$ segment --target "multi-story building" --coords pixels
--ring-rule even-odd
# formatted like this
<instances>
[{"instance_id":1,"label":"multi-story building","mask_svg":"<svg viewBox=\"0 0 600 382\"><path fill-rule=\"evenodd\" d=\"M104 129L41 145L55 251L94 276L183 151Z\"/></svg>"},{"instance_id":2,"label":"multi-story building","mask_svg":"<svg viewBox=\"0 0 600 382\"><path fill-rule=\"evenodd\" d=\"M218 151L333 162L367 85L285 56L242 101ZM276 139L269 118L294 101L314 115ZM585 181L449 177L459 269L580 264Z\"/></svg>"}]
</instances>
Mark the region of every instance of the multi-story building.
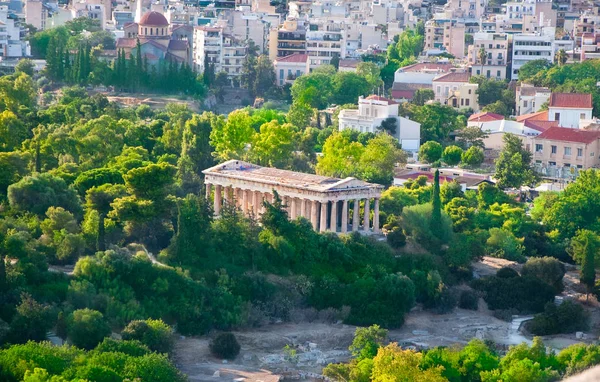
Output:
<instances>
[{"instance_id":1,"label":"multi-story building","mask_svg":"<svg viewBox=\"0 0 600 382\"><path fill-rule=\"evenodd\" d=\"M33 26L38 30L42 30L46 29L48 19L51 15L51 7L47 4L45 0L26 0L24 9L25 15L25 23Z\"/></svg>"},{"instance_id":2,"label":"multi-story building","mask_svg":"<svg viewBox=\"0 0 600 382\"><path fill-rule=\"evenodd\" d=\"M478 32L473 35L474 43L468 47L468 60L472 75L482 75L488 78L503 80L507 78L508 50L509 41L506 33L494 33ZM480 55L481 51L485 53L485 58L482 63Z\"/></svg>"},{"instance_id":3,"label":"multi-story building","mask_svg":"<svg viewBox=\"0 0 600 382\"><path fill-rule=\"evenodd\" d=\"M536 87L532 85L522 83L516 90L516 115L519 116L538 112L544 104L548 102L551 94L551 89L544 87Z\"/></svg>"},{"instance_id":4,"label":"multi-story building","mask_svg":"<svg viewBox=\"0 0 600 382\"><path fill-rule=\"evenodd\" d=\"M415 153L418 152L420 145L420 124L398 115L398 103L390 99L375 95L371 95L365 98L360 97L358 103L358 109L345 109L340 111L338 119L339 121L339 130L351 129L359 131L362 133L377 133L381 131L380 127L383 121L389 118L395 119L396 123L396 131L393 135L400 143L403 150Z\"/></svg>"},{"instance_id":5,"label":"multi-story building","mask_svg":"<svg viewBox=\"0 0 600 382\"><path fill-rule=\"evenodd\" d=\"M329 64L333 57L346 58L346 50L344 26L330 21L326 23L310 23L309 29L306 33L306 50L309 57L309 63L311 67L316 67Z\"/></svg>"},{"instance_id":6,"label":"multi-story building","mask_svg":"<svg viewBox=\"0 0 600 382\"><path fill-rule=\"evenodd\" d=\"M278 57L284 57L296 53L306 53L306 30L303 23L294 18L288 18L280 27L272 29L269 35L269 58L273 61Z\"/></svg>"},{"instance_id":7,"label":"multi-story building","mask_svg":"<svg viewBox=\"0 0 600 382\"><path fill-rule=\"evenodd\" d=\"M548 117L550 121L558 121L560 126L566 128L579 128L582 121L587 121L592 119L593 104L592 102L592 94L564 93L552 93L548 103Z\"/></svg>"},{"instance_id":8,"label":"multi-story building","mask_svg":"<svg viewBox=\"0 0 600 382\"><path fill-rule=\"evenodd\" d=\"M223 72L227 73L228 77L233 80L237 78L241 75L243 65L247 58L248 50L248 44L239 42L232 36L225 33L222 27L203 26L194 28L194 51L193 58L195 70L202 73L205 69L205 61L208 57L208 61L214 68L215 73Z\"/></svg>"},{"instance_id":9,"label":"multi-story building","mask_svg":"<svg viewBox=\"0 0 600 382\"><path fill-rule=\"evenodd\" d=\"M394 73L394 82L392 88L392 97L398 101L411 101L417 89L432 89L433 79L442 74L448 73L456 69L450 62L437 62L435 63L419 63L400 68Z\"/></svg>"},{"instance_id":10,"label":"multi-story building","mask_svg":"<svg viewBox=\"0 0 600 382\"><path fill-rule=\"evenodd\" d=\"M22 38L21 27L18 19L14 13L10 11L7 5L0 5L0 58L17 58L30 56L30 51L29 42Z\"/></svg>"},{"instance_id":11,"label":"multi-story building","mask_svg":"<svg viewBox=\"0 0 600 382\"><path fill-rule=\"evenodd\" d=\"M580 61L583 61L591 59L596 59L600 58L600 31L592 33L582 33L580 40Z\"/></svg>"},{"instance_id":12,"label":"multi-story building","mask_svg":"<svg viewBox=\"0 0 600 382\"><path fill-rule=\"evenodd\" d=\"M579 170L593 168L600 168L600 131L594 130L575 129L559 127L552 127L534 138L534 147L533 154L534 168L544 177L561 179L568 178L573 178L577 176Z\"/></svg>"},{"instance_id":13,"label":"multi-story building","mask_svg":"<svg viewBox=\"0 0 600 382\"><path fill-rule=\"evenodd\" d=\"M451 54L457 58L463 58L465 55L465 24L455 21L450 21L444 22L437 20L430 20L425 25L425 31L424 50L444 50Z\"/></svg>"},{"instance_id":14,"label":"multi-story building","mask_svg":"<svg viewBox=\"0 0 600 382\"><path fill-rule=\"evenodd\" d=\"M511 80L518 80L518 72L521 67L530 61L541 59L545 59L550 62L554 61L555 54L559 49L569 50L573 49L573 40L559 40L555 39L555 28L551 27L544 27L540 33L524 33L513 35L512 71Z\"/></svg>"},{"instance_id":15,"label":"multi-story building","mask_svg":"<svg viewBox=\"0 0 600 382\"><path fill-rule=\"evenodd\" d=\"M465 72L453 72L438 76L433 80L432 85L436 101L442 104L450 106L457 109L470 108L476 112L480 110L477 97L478 84L469 83L469 73Z\"/></svg>"}]
</instances>

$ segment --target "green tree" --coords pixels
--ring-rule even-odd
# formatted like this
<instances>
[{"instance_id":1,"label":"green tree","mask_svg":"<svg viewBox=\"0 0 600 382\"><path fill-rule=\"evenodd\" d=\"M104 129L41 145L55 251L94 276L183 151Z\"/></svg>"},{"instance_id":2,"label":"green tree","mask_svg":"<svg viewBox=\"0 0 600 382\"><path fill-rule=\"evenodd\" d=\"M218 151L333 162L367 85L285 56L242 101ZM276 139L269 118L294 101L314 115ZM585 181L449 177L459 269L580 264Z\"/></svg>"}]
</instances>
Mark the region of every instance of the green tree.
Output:
<instances>
[{"instance_id":1,"label":"green tree","mask_svg":"<svg viewBox=\"0 0 600 382\"><path fill-rule=\"evenodd\" d=\"M182 145L181 154L177 162L178 167L177 176L182 188L186 192L198 192L200 189L200 181L201 171L211 167L215 164L212 154L212 148L210 144L210 136L213 123L217 124L217 117L211 113L204 113L201 115L195 115L189 120L185 124L182 137Z\"/></svg>"},{"instance_id":2,"label":"green tree","mask_svg":"<svg viewBox=\"0 0 600 382\"><path fill-rule=\"evenodd\" d=\"M415 105L422 106L429 101L434 99L435 98L435 94L432 89L422 88L424 89L417 89L414 94L412 101Z\"/></svg>"},{"instance_id":3,"label":"green tree","mask_svg":"<svg viewBox=\"0 0 600 382\"><path fill-rule=\"evenodd\" d=\"M519 68L519 73L518 73L520 81L526 82L531 79L539 73L549 68L551 64L548 60L544 59L535 60L529 61L525 64Z\"/></svg>"},{"instance_id":4,"label":"green tree","mask_svg":"<svg viewBox=\"0 0 600 382\"><path fill-rule=\"evenodd\" d=\"M309 105L301 102L294 102L291 106L287 114L286 118L288 122L297 127L301 129L304 129L310 126L311 121L315 113L315 109Z\"/></svg>"},{"instance_id":5,"label":"green tree","mask_svg":"<svg viewBox=\"0 0 600 382\"><path fill-rule=\"evenodd\" d=\"M434 177L434 184L432 190L432 204L431 225L432 233L436 229L441 226L442 222L441 208L440 187L439 174L439 170L436 170Z\"/></svg>"},{"instance_id":6,"label":"green tree","mask_svg":"<svg viewBox=\"0 0 600 382\"><path fill-rule=\"evenodd\" d=\"M393 117L388 117L382 121L380 126L377 128L381 131L387 132L389 134L393 136L396 134L397 126L398 122L397 118Z\"/></svg>"},{"instance_id":7,"label":"green tree","mask_svg":"<svg viewBox=\"0 0 600 382\"><path fill-rule=\"evenodd\" d=\"M442 374L444 367L432 367L426 370L422 370L419 366L422 359L422 354L413 350L402 350L395 342L385 347L380 348L377 355L373 360L373 370L371 378L372 382L401 382L405 381L426 382L442 382L447 380Z\"/></svg>"},{"instance_id":8,"label":"green tree","mask_svg":"<svg viewBox=\"0 0 600 382\"><path fill-rule=\"evenodd\" d=\"M458 164L461 160L462 154L463 154L463 150L459 147L454 145L452 145L445 148L442 155L442 161L446 163L446 164L450 166L454 166Z\"/></svg>"},{"instance_id":9,"label":"green tree","mask_svg":"<svg viewBox=\"0 0 600 382\"><path fill-rule=\"evenodd\" d=\"M270 89L272 89L275 85L276 79L275 74L275 70L271 61L266 55L261 55L257 58L256 65L256 79L253 88L256 95L261 97L266 95Z\"/></svg>"},{"instance_id":10,"label":"green tree","mask_svg":"<svg viewBox=\"0 0 600 382\"><path fill-rule=\"evenodd\" d=\"M131 321L123 330L121 334L124 340L137 340L148 347L151 350L160 353L169 353L172 351L174 344L174 333L172 328L161 320L148 319L143 321L139 320Z\"/></svg>"},{"instance_id":11,"label":"green tree","mask_svg":"<svg viewBox=\"0 0 600 382\"><path fill-rule=\"evenodd\" d=\"M54 318L52 315L52 311L50 306L38 302L26 293L21 293L21 302L16 308L16 313L12 319L8 336L8 342L15 343L23 343L29 340L40 341L45 340L47 332L53 325Z\"/></svg>"},{"instance_id":12,"label":"green tree","mask_svg":"<svg viewBox=\"0 0 600 382\"><path fill-rule=\"evenodd\" d=\"M339 105L357 102L359 96L365 96L371 92L371 88L367 78L353 72L338 72L332 77L331 81L333 96L332 101Z\"/></svg>"},{"instance_id":13,"label":"green tree","mask_svg":"<svg viewBox=\"0 0 600 382\"><path fill-rule=\"evenodd\" d=\"M76 192L71 188L67 186L66 182L62 179L44 172L43 174L35 174L24 178L8 187L8 197L10 205L17 210L28 211L42 216L51 206L62 207L80 217L82 210L79 198Z\"/></svg>"},{"instance_id":14,"label":"green tree","mask_svg":"<svg viewBox=\"0 0 600 382\"><path fill-rule=\"evenodd\" d=\"M377 89L383 86L383 82L380 76L380 67L376 64L372 62L360 62L356 68L356 74L366 79L369 85L369 90L374 93L373 89Z\"/></svg>"},{"instance_id":15,"label":"green tree","mask_svg":"<svg viewBox=\"0 0 600 382\"><path fill-rule=\"evenodd\" d=\"M419 159L426 163L433 163L441 159L443 154L443 149L442 145L437 142L433 141L428 141L421 145L419 152Z\"/></svg>"},{"instance_id":16,"label":"green tree","mask_svg":"<svg viewBox=\"0 0 600 382\"><path fill-rule=\"evenodd\" d=\"M500 188L519 188L525 184L531 184L536 180L536 176L531 165L532 153L525 148L520 138L513 134L505 134L503 137L504 146L499 157L496 161L496 170L495 177Z\"/></svg>"},{"instance_id":17,"label":"green tree","mask_svg":"<svg viewBox=\"0 0 600 382\"><path fill-rule=\"evenodd\" d=\"M288 167L295 149L294 140L294 127L290 124L280 124L276 121L272 121L261 125L259 133L254 135L250 155L254 160L258 164L271 167L282 168Z\"/></svg>"},{"instance_id":18,"label":"green tree","mask_svg":"<svg viewBox=\"0 0 600 382\"><path fill-rule=\"evenodd\" d=\"M481 165L485 159L483 150L479 147L475 146L471 146L471 147L462 153L461 158L462 163L468 166L475 167Z\"/></svg>"},{"instance_id":19,"label":"green tree","mask_svg":"<svg viewBox=\"0 0 600 382\"><path fill-rule=\"evenodd\" d=\"M477 126L468 126L461 129L457 132L457 136L461 142L464 142L465 146L468 148L475 146L482 149L485 147L483 140L489 136Z\"/></svg>"},{"instance_id":20,"label":"green tree","mask_svg":"<svg viewBox=\"0 0 600 382\"><path fill-rule=\"evenodd\" d=\"M353 341L349 348L352 355L357 361L364 359L373 359L377 354L378 350L384 343L388 335L388 330L381 328L378 324L363 328L356 328Z\"/></svg>"},{"instance_id":21,"label":"green tree","mask_svg":"<svg viewBox=\"0 0 600 382\"><path fill-rule=\"evenodd\" d=\"M332 76L326 73L317 71L313 71L312 73L301 76L295 80L291 88L291 92L294 103L299 102L311 106L312 108L323 109L328 106L333 94ZM351 102L357 102L354 98Z\"/></svg>"},{"instance_id":22,"label":"green tree","mask_svg":"<svg viewBox=\"0 0 600 382\"><path fill-rule=\"evenodd\" d=\"M576 236L572 238L569 250L569 252L573 259L581 266L580 273L580 282L585 285L589 294L593 289L595 285L596 275L596 267L595 265L596 259L600 254L600 237L594 232L586 229L582 229L577 232Z\"/></svg>"},{"instance_id":23,"label":"green tree","mask_svg":"<svg viewBox=\"0 0 600 382\"><path fill-rule=\"evenodd\" d=\"M69 318L68 331L69 338L74 345L81 348L89 350L95 347L106 337L110 335L111 331L103 316L100 312L86 308L84 309L75 310Z\"/></svg>"},{"instance_id":24,"label":"green tree","mask_svg":"<svg viewBox=\"0 0 600 382\"><path fill-rule=\"evenodd\" d=\"M558 294L563 291L563 278L566 272L565 267L560 261L552 257L543 257L539 258L529 258L523 267L521 272L522 276L529 276L537 278L543 281L554 288Z\"/></svg>"},{"instance_id":25,"label":"green tree","mask_svg":"<svg viewBox=\"0 0 600 382\"><path fill-rule=\"evenodd\" d=\"M87 207L95 210L98 214L98 222L96 242L96 251L103 251L106 249L105 236L105 220L110 211L112 210L111 203L117 199L126 195L126 191L125 186L121 185L105 184L97 187L93 187L87 191L86 198Z\"/></svg>"},{"instance_id":26,"label":"green tree","mask_svg":"<svg viewBox=\"0 0 600 382\"><path fill-rule=\"evenodd\" d=\"M440 142L446 140L451 131L458 130L460 126L458 118L458 113L451 107L438 104L428 104L421 107L416 107L411 119L421 124L421 142L434 141Z\"/></svg>"},{"instance_id":27,"label":"green tree","mask_svg":"<svg viewBox=\"0 0 600 382\"><path fill-rule=\"evenodd\" d=\"M237 110L229 114L225 123L220 118L214 121L210 135L210 143L214 150L213 154L218 160L223 161L231 159L241 159L245 158L246 154L247 145L251 143L253 137L256 132L252 127L249 113L245 110Z\"/></svg>"}]
</instances>

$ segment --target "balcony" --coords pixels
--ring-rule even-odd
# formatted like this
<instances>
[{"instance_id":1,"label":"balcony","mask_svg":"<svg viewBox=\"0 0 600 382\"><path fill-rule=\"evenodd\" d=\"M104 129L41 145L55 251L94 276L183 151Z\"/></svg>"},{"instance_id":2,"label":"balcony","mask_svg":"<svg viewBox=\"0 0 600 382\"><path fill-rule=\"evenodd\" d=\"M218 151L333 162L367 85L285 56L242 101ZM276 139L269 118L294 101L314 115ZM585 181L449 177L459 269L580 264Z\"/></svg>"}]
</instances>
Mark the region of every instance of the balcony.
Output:
<instances>
[{"instance_id":1,"label":"balcony","mask_svg":"<svg viewBox=\"0 0 600 382\"><path fill-rule=\"evenodd\" d=\"M292 44L284 43L280 43L277 45L278 49L286 49L301 50L305 50L305 45L303 44Z\"/></svg>"},{"instance_id":2,"label":"balcony","mask_svg":"<svg viewBox=\"0 0 600 382\"><path fill-rule=\"evenodd\" d=\"M285 33L279 32L278 36L278 40L281 41L287 40L290 41L302 41L306 40L306 36L305 34L295 33Z\"/></svg>"}]
</instances>

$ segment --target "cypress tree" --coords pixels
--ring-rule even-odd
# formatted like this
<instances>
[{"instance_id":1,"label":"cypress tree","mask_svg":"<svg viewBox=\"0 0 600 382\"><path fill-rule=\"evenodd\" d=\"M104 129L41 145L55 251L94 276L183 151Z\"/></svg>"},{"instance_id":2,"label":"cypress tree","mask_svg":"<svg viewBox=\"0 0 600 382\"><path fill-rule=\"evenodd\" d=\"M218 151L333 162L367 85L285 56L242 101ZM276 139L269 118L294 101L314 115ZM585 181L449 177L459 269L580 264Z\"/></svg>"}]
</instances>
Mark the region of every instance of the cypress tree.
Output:
<instances>
[{"instance_id":1,"label":"cypress tree","mask_svg":"<svg viewBox=\"0 0 600 382\"><path fill-rule=\"evenodd\" d=\"M441 225L441 204L440 193L439 174L439 170L436 169L434 179L434 183L432 191L432 206L431 225L431 229L435 232Z\"/></svg>"},{"instance_id":2,"label":"cypress tree","mask_svg":"<svg viewBox=\"0 0 600 382\"><path fill-rule=\"evenodd\" d=\"M52 37L49 41L46 52L46 71L49 77L55 80L59 79L58 78L58 62L57 64L58 48L56 37Z\"/></svg>"},{"instance_id":3,"label":"cypress tree","mask_svg":"<svg viewBox=\"0 0 600 382\"><path fill-rule=\"evenodd\" d=\"M72 69L71 64L71 58L69 50L65 50L64 53L64 62L63 79L67 79L70 78Z\"/></svg>"},{"instance_id":4,"label":"cypress tree","mask_svg":"<svg viewBox=\"0 0 600 382\"><path fill-rule=\"evenodd\" d=\"M140 40L138 39L137 38L136 47L136 63L135 61L136 67L136 84L137 86L141 85L145 71L144 73L144 65L142 57L141 46Z\"/></svg>"},{"instance_id":5,"label":"cypress tree","mask_svg":"<svg viewBox=\"0 0 600 382\"><path fill-rule=\"evenodd\" d=\"M8 290L8 285L6 273L5 257L4 255L0 255L0 292L4 292Z\"/></svg>"},{"instance_id":6,"label":"cypress tree","mask_svg":"<svg viewBox=\"0 0 600 382\"><path fill-rule=\"evenodd\" d=\"M204 59L204 64L203 81L207 88L210 88L211 84L210 69L210 63L209 58L207 54L205 54Z\"/></svg>"}]
</instances>

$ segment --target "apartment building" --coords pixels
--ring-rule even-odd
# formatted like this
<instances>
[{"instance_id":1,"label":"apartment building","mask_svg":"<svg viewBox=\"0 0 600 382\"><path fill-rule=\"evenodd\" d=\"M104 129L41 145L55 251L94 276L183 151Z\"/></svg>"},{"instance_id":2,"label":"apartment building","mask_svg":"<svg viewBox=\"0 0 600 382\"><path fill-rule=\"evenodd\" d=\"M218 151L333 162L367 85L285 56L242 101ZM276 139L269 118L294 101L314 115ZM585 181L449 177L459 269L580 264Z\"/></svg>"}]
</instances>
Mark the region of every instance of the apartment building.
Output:
<instances>
[{"instance_id":1,"label":"apartment building","mask_svg":"<svg viewBox=\"0 0 600 382\"><path fill-rule=\"evenodd\" d=\"M474 43L468 47L468 60L469 66L473 75L482 75L488 78L492 78L498 80L503 80L507 78L508 51L509 41L507 33L496 33L478 32L473 35ZM485 52L485 59L482 61L479 55L481 51Z\"/></svg>"},{"instance_id":2,"label":"apartment building","mask_svg":"<svg viewBox=\"0 0 600 382\"><path fill-rule=\"evenodd\" d=\"M451 21L444 22L437 20L429 20L425 25L425 31L424 50L444 50L457 58L463 58L465 55L465 24L450 20Z\"/></svg>"},{"instance_id":3,"label":"apartment building","mask_svg":"<svg viewBox=\"0 0 600 382\"><path fill-rule=\"evenodd\" d=\"M591 130L575 129L559 127L552 127L534 138L534 146L533 155L534 167L542 176L552 178L574 178L577 174L579 170L593 168L600 168L600 131L596 130Z\"/></svg>"},{"instance_id":4,"label":"apartment building","mask_svg":"<svg viewBox=\"0 0 600 382\"><path fill-rule=\"evenodd\" d=\"M524 83L517 87L515 101L516 99L516 115L519 116L538 112L542 106L549 101L551 93L551 89L544 87L535 87L535 86Z\"/></svg>"},{"instance_id":5,"label":"apartment building","mask_svg":"<svg viewBox=\"0 0 600 382\"><path fill-rule=\"evenodd\" d=\"M544 27L540 33L524 33L513 35L512 71L511 76L511 80L518 80L518 70L529 61L541 59L547 59L550 63L554 61L555 54L559 49L569 50L573 49L573 40L559 40L555 39L555 28L551 27Z\"/></svg>"},{"instance_id":6,"label":"apartment building","mask_svg":"<svg viewBox=\"0 0 600 382\"><path fill-rule=\"evenodd\" d=\"M14 13L10 11L7 5L0 5L0 59L5 58L17 58L26 57L31 55L29 43L21 36L25 36L21 32L21 25L18 19Z\"/></svg>"},{"instance_id":7,"label":"apartment building","mask_svg":"<svg viewBox=\"0 0 600 382\"><path fill-rule=\"evenodd\" d=\"M38 30L43 30L47 28L47 24L48 20L51 16L51 12L52 8L50 6L46 1L42 0L26 0L24 8L25 16L25 23L34 26Z\"/></svg>"},{"instance_id":8,"label":"apartment building","mask_svg":"<svg viewBox=\"0 0 600 382\"><path fill-rule=\"evenodd\" d=\"M205 56L208 56L208 60L214 67L215 73L226 72L231 80L237 78L241 75L243 65L247 57L247 44L238 41L232 36L225 33L223 27L216 27L206 26L204 27L196 27L194 30L194 52L193 57L195 70L200 73L204 71Z\"/></svg>"},{"instance_id":9,"label":"apartment building","mask_svg":"<svg viewBox=\"0 0 600 382\"><path fill-rule=\"evenodd\" d=\"M600 31L596 32L590 33L582 33L579 39L580 51L580 61L583 61L592 59L596 59L600 58Z\"/></svg>"},{"instance_id":10,"label":"apartment building","mask_svg":"<svg viewBox=\"0 0 600 382\"><path fill-rule=\"evenodd\" d=\"M403 150L416 153L419 149L420 145L420 124L398 115L398 103L390 99L375 95L371 95L365 98L361 96L358 101L358 109L345 109L340 111L338 119L339 121L339 130L351 129L359 131L362 133L378 133L382 122L388 118L393 118L397 121L396 132L393 136L400 141Z\"/></svg>"},{"instance_id":11,"label":"apartment building","mask_svg":"<svg viewBox=\"0 0 600 382\"><path fill-rule=\"evenodd\" d=\"M564 93L552 93L548 103L548 117L550 121L558 121L560 126L566 128L572 128L579 129L581 121L591 120L593 108L592 98L592 94Z\"/></svg>"},{"instance_id":12,"label":"apartment building","mask_svg":"<svg viewBox=\"0 0 600 382\"><path fill-rule=\"evenodd\" d=\"M346 58L346 54L345 33L343 24L334 22L330 19L325 22L311 22L306 33L306 50L311 68L329 64L333 57Z\"/></svg>"},{"instance_id":13,"label":"apartment building","mask_svg":"<svg viewBox=\"0 0 600 382\"><path fill-rule=\"evenodd\" d=\"M477 95L478 84L469 83L469 73L465 72L451 72L437 77L433 80L432 85L435 96L434 100L457 109L470 108L477 112L479 111L479 107Z\"/></svg>"},{"instance_id":14,"label":"apartment building","mask_svg":"<svg viewBox=\"0 0 600 382\"><path fill-rule=\"evenodd\" d=\"M306 53L306 30L303 22L293 18L288 18L282 25L271 30L269 34L269 58L273 61L278 57L284 57L296 53Z\"/></svg>"},{"instance_id":15,"label":"apartment building","mask_svg":"<svg viewBox=\"0 0 600 382\"><path fill-rule=\"evenodd\" d=\"M276 58L273 63L275 71L277 84L280 86L293 83L296 78L309 72L309 58L308 54L296 53L288 56Z\"/></svg>"}]
</instances>

